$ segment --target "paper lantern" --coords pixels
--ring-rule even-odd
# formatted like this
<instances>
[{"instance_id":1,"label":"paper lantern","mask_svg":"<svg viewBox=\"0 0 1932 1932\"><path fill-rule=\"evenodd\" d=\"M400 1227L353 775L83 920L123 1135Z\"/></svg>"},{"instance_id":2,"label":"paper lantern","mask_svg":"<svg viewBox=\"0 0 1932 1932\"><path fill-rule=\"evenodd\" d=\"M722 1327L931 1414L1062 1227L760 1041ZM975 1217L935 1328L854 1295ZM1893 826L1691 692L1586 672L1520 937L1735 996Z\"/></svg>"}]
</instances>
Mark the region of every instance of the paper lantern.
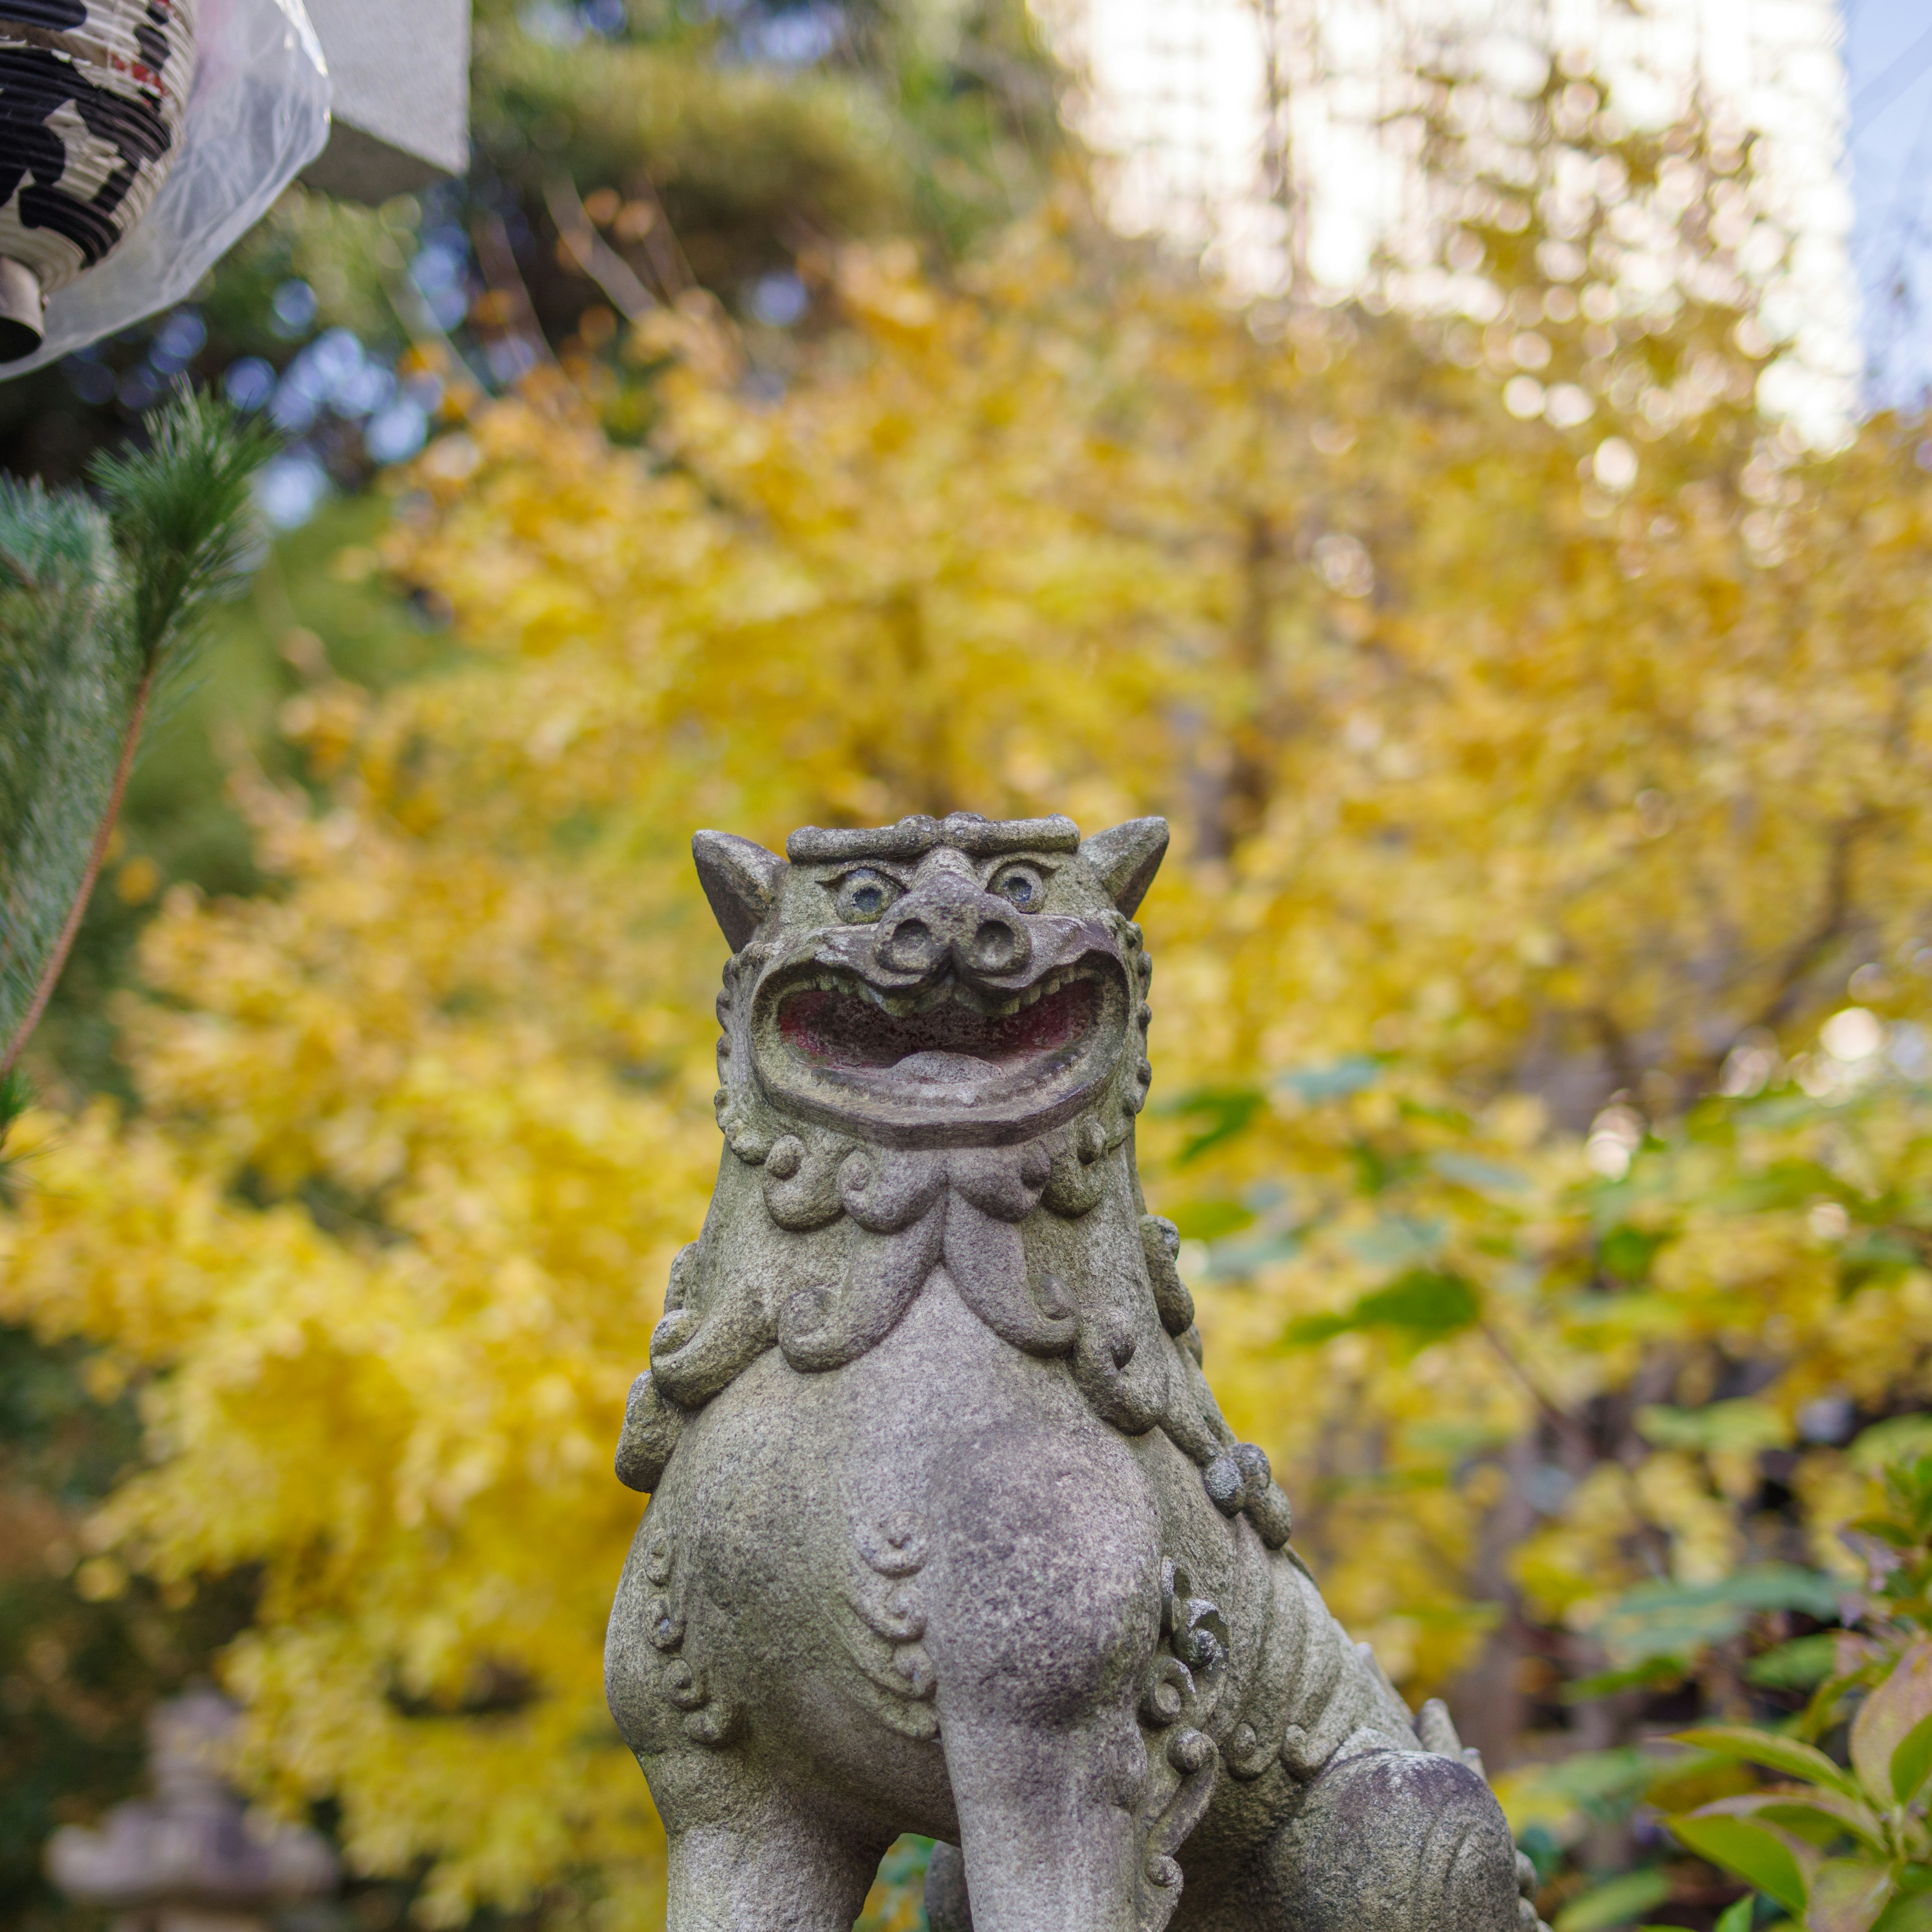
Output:
<instances>
[{"instance_id":1,"label":"paper lantern","mask_svg":"<svg viewBox=\"0 0 1932 1932\"><path fill-rule=\"evenodd\" d=\"M16 360L40 346L45 297L104 260L152 203L177 152L188 92L196 70L195 0L0 0L0 360Z\"/></svg>"},{"instance_id":2,"label":"paper lantern","mask_svg":"<svg viewBox=\"0 0 1932 1932\"><path fill-rule=\"evenodd\" d=\"M301 0L0 0L0 374L18 374L183 298L327 142L330 80Z\"/></svg>"}]
</instances>

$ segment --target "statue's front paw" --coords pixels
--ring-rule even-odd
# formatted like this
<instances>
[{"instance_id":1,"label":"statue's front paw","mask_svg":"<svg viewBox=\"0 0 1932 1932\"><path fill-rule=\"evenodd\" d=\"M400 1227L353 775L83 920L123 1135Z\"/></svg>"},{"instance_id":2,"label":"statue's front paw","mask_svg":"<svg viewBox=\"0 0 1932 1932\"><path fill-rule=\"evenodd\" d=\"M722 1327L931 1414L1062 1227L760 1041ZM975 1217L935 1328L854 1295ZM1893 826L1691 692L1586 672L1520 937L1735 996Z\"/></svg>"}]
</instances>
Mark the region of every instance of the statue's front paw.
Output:
<instances>
[{"instance_id":1,"label":"statue's front paw","mask_svg":"<svg viewBox=\"0 0 1932 1932\"><path fill-rule=\"evenodd\" d=\"M616 1474L621 1482L640 1492L655 1492L688 1418L685 1412L666 1400L647 1370L637 1378L629 1393L622 1432L615 1460Z\"/></svg>"},{"instance_id":2,"label":"statue's front paw","mask_svg":"<svg viewBox=\"0 0 1932 1932\"><path fill-rule=\"evenodd\" d=\"M1540 1887L1540 1877L1534 1864L1526 1855L1519 1851L1516 1861L1519 1897L1517 1910L1522 1932L1550 1932L1550 1928L1540 1918L1534 1901Z\"/></svg>"}]
</instances>

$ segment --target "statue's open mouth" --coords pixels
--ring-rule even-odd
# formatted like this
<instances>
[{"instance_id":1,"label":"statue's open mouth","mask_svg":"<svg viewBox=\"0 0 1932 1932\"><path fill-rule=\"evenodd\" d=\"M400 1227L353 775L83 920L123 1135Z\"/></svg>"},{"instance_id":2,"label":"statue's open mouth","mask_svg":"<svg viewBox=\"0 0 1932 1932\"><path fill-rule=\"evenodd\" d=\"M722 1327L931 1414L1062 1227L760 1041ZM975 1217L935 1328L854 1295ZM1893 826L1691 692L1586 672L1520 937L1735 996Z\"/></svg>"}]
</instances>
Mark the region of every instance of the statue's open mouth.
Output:
<instances>
[{"instance_id":1,"label":"statue's open mouth","mask_svg":"<svg viewBox=\"0 0 1932 1932\"><path fill-rule=\"evenodd\" d=\"M899 1068L910 1074L925 1070L926 1062L965 1058L1007 1068L1072 1047L1093 1028L1098 1015L1099 988L1091 977L1072 968L1006 1000L989 1004L950 982L922 997L886 994L840 976L826 976L826 982L800 988L786 999L778 1011L779 1030L790 1049L824 1066L848 1069Z\"/></svg>"},{"instance_id":2,"label":"statue's open mouth","mask_svg":"<svg viewBox=\"0 0 1932 1932\"><path fill-rule=\"evenodd\" d=\"M911 992L884 991L839 968L826 968L791 981L775 1000L760 1072L777 1098L826 1117L870 1126L903 1125L920 1138L979 1138L1007 1126L1036 1128L1072 1112L1110 1068L1122 1034L1124 1003L1118 972L1103 970L1090 958L1047 972L1033 984L1010 995L971 988L949 979Z\"/></svg>"}]
</instances>

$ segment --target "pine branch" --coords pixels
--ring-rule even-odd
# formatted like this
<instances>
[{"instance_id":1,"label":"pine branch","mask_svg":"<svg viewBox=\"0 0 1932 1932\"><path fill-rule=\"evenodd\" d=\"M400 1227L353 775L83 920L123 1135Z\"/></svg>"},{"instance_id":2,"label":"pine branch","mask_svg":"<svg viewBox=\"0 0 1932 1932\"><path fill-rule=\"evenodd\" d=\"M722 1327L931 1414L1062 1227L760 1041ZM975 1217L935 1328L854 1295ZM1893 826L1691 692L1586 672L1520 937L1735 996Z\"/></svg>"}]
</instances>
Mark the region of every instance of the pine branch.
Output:
<instances>
[{"instance_id":1,"label":"pine branch","mask_svg":"<svg viewBox=\"0 0 1932 1932\"><path fill-rule=\"evenodd\" d=\"M7 1081L49 1004L79 930L112 839L154 688L157 670L152 664L140 679L127 722L106 801L62 924L38 975L26 1010L16 1027L0 1063L0 1081Z\"/></svg>"},{"instance_id":2,"label":"pine branch","mask_svg":"<svg viewBox=\"0 0 1932 1932\"><path fill-rule=\"evenodd\" d=\"M106 804L142 670L127 626L126 574L105 514L77 493L51 496L38 487L0 478L0 1040L8 1042L7 1063L78 892Z\"/></svg>"},{"instance_id":3,"label":"pine branch","mask_svg":"<svg viewBox=\"0 0 1932 1932\"><path fill-rule=\"evenodd\" d=\"M98 460L92 474L105 500L104 511L81 495L0 478L0 1083L5 1082L52 995L107 853L144 724L160 685L185 663L203 638L210 608L243 582L251 532L250 482L273 446L270 433L212 399L187 392L149 417L147 450Z\"/></svg>"},{"instance_id":4,"label":"pine branch","mask_svg":"<svg viewBox=\"0 0 1932 1932\"><path fill-rule=\"evenodd\" d=\"M274 434L260 419L243 418L230 406L210 396L184 390L146 419L151 446L144 451L98 457L89 472L105 498L118 547L127 560L130 578L132 638L147 668L163 674L175 672L202 638L209 609L240 590L249 574L244 562L255 532L250 511L251 480L274 448Z\"/></svg>"}]
</instances>

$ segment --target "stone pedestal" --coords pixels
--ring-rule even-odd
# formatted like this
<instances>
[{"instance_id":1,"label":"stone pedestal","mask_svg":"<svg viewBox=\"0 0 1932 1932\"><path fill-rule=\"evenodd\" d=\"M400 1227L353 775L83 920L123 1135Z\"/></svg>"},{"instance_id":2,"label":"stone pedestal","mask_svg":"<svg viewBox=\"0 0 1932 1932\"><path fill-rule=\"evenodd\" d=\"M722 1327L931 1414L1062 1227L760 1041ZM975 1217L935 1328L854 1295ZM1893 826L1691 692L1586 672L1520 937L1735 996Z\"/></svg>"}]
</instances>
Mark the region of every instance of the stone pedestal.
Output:
<instances>
[{"instance_id":1,"label":"stone pedestal","mask_svg":"<svg viewBox=\"0 0 1932 1932\"><path fill-rule=\"evenodd\" d=\"M98 1830L65 1826L50 1840L46 1860L52 1882L72 1900L117 1911L116 1932L265 1932L272 1909L333 1892L340 1876L335 1856L320 1835L304 1828L259 1826L222 1776L221 1766L236 1724L235 1708L213 1690L198 1690L157 1707L150 1721L152 1797L127 1802L110 1810Z\"/></svg>"}]
</instances>

